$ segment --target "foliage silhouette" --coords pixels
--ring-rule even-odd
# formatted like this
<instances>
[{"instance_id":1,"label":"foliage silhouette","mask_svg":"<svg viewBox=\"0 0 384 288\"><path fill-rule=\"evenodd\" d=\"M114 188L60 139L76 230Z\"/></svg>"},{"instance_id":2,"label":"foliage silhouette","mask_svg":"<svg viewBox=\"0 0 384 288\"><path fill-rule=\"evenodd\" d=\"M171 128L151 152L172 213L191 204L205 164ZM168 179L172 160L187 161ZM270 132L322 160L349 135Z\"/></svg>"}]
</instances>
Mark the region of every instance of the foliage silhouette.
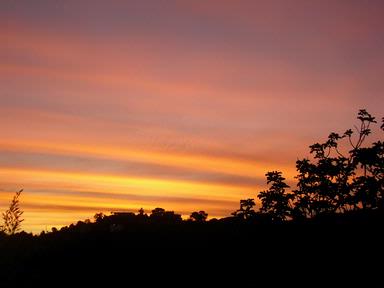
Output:
<instances>
[{"instance_id":1,"label":"foliage silhouette","mask_svg":"<svg viewBox=\"0 0 384 288\"><path fill-rule=\"evenodd\" d=\"M375 118L363 109L358 112L357 118L360 122L360 126L355 126L356 136L353 140L355 132L351 129L346 130L342 135L332 132L325 143L316 143L308 147L314 159L305 158L296 162L296 167L299 174L295 177L298 181L297 188L290 193L284 190L289 187L284 181L280 171L267 172L267 183L272 185L269 190L261 192L258 196L262 203L259 213L268 215L275 221L283 221L290 218L295 220L313 218L320 216L329 215L362 209L384 209L384 143L380 140L367 147L363 147L366 137L371 134L371 125L376 123ZM349 150L342 141L344 138L348 140ZM384 123L380 128L384 131Z\"/></svg>"},{"instance_id":2,"label":"foliage silhouette","mask_svg":"<svg viewBox=\"0 0 384 288\"><path fill-rule=\"evenodd\" d=\"M105 215L101 212L100 213L96 213L94 216L94 219L96 223L99 223L103 221L103 219L107 216Z\"/></svg>"},{"instance_id":3,"label":"foliage silhouette","mask_svg":"<svg viewBox=\"0 0 384 288\"><path fill-rule=\"evenodd\" d=\"M208 214L204 211L201 211L197 212L192 212L190 216L190 218L192 221L199 222L205 222L208 216Z\"/></svg>"},{"instance_id":4,"label":"foliage silhouette","mask_svg":"<svg viewBox=\"0 0 384 288\"><path fill-rule=\"evenodd\" d=\"M151 213L150 217L153 218L159 218L164 217L165 213L165 209L161 208L158 207L158 208L153 209L151 212Z\"/></svg>"},{"instance_id":5,"label":"foliage silhouette","mask_svg":"<svg viewBox=\"0 0 384 288\"><path fill-rule=\"evenodd\" d=\"M6 234L10 235L14 234L20 230L21 228L21 223L25 220L21 218L23 211L20 210L19 203L19 197L23 191L24 190L19 190L21 191L16 192L10 204L9 209L2 213L4 224L1 228Z\"/></svg>"},{"instance_id":6,"label":"foliage silhouette","mask_svg":"<svg viewBox=\"0 0 384 288\"><path fill-rule=\"evenodd\" d=\"M312 276L313 271L322 271L322 278L331 275L350 275L351 271L358 271L360 276L365 267L368 277L361 277L365 286L376 276L380 277L381 267L376 261L384 257L382 228L384 224L383 182L384 168L384 148L382 140L364 146L367 136L371 134L370 126L377 121L366 110L360 110L358 116L361 125L354 131L348 130L343 134L331 133L325 143L317 143L310 146L310 154L314 157L296 161L298 186L291 192L281 172L274 171L266 173L268 188L257 196L261 201L261 208L255 213L255 199L240 200L240 208L233 213L233 217L207 220L206 211L192 212L189 220L183 221L180 215L162 208L155 208L148 217L143 208L136 213L130 212L114 212L109 215L96 213L93 221L82 221L35 236L24 232L7 235L0 233L0 277L2 286L7 287L18 281L24 281L29 286L32 281L45 281L50 284L62 278L72 283L79 276L90 283L99 284L100 276L110 281L121 275L126 280L129 272L129 280L135 277L142 282L141 272L158 282L161 277L169 284L172 275L182 275L186 279L205 280L207 275L216 280L228 281L231 276L237 281L247 279L254 284L254 277L243 277L256 271L261 275L269 273L272 266L275 275L281 275L288 270L286 280L295 275L301 278L306 275ZM19 211L19 222L22 213L18 207L19 190L8 211ZM212 269L204 269L207 264L220 270L216 275ZM262 225L271 222L282 223L278 225ZM327 261L328 274L322 261ZM288 263L291 265L276 265L276 263ZM303 260L312 265L303 265ZM384 130L384 120L380 128ZM328 261L335 258L339 261Z\"/></svg>"},{"instance_id":7,"label":"foliage silhouette","mask_svg":"<svg viewBox=\"0 0 384 288\"><path fill-rule=\"evenodd\" d=\"M298 189L294 191L296 203L296 209L303 217L313 217L319 215L368 208L374 209L379 208L379 203L382 202L383 194L383 142L374 142L371 147L362 147L367 136L371 134L370 124L376 123L375 118L370 115L365 109L359 111L357 119L360 120L360 127L355 126L357 134L355 142L352 137L355 132L350 128L342 135L335 133L330 134L327 141L321 144L317 143L311 146L311 154L314 154L314 163L307 159L297 161L297 168L299 172L298 178ZM340 141L347 138L351 150L344 152L340 151Z\"/></svg>"},{"instance_id":8,"label":"foliage silhouette","mask_svg":"<svg viewBox=\"0 0 384 288\"><path fill-rule=\"evenodd\" d=\"M277 222L285 221L292 216L292 201L295 196L291 193L287 193L285 189L290 187L284 182L285 178L283 177L281 172L275 171L266 173L267 179L267 184L271 184L271 187L267 190L259 193L258 197L261 201L260 213L268 215L272 221Z\"/></svg>"},{"instance_id":9,"label":"foliage silhouette","mask_svg":"<svg viewBox=\"0 0 384 288\"><path fill-rule=\"evenodd\" d=\"M239 209L232 213L232 215L239 219L244 220L248 220L255 216L255 212L253 208L255 206L255 202L254 199L248 198L250 199L240 200L240 209Z\"/></svg>"},{"instance_id":10,"label":"foliage silhouette","mask_svg":"<svg viewBox=\"0 0 384 288\"><path fill-rule=\"evenodd\" d=\"M181 215L177 214L173 211L165 211L165 209L161 208L155 208L155 209L151 211L151 213L149 217L152 221L156 222L167 223L173 223L182 221Z\"/></svg>"},{"instance_id":11,"label":"foliage silhouette","mask_svg":"<svg viewBox=\"0 0 384 288\"><path fill-rule=\"evenodd\" d=\"M140 207L138 215L141 216L145 216L146 215L144 210L145 209L141 208Z\"/></svg>"}]
</instances>

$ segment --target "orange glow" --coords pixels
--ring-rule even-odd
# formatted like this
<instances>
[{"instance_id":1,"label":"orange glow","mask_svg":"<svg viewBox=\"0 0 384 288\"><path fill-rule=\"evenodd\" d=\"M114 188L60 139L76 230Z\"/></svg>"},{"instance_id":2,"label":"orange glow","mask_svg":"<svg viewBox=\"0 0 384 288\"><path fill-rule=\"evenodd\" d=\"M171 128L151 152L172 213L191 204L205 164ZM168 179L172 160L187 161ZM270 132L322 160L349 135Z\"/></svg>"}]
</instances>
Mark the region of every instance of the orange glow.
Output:
<instances>
[{"instance_id":1,"label":"orange glow","mask_svg":"<svg viewBox=\"0 0 384 288\"><path fill-rule=\"evenodd\" d=\"M158 206L180 213L186 217L195 209L210 209L212 215L223 217L223 210L230 212L227 205L232 202L233 210L237 208L238 198L255 196L256 187L249 188L226 185L215 185L173 180L151 179L80 173L11 169L0 169L0 183L28 183L28 187L36 192L29 193L28 190L23 193L22 204L26 219L25 225L31 229L38 226L37 221L41 221L40 217L28 220L29 216L38 214L35 207L46 207L45 212L52 211L56 216L59 210L63 214L70 214L78 217L77 220L85 220L79 216L87 215L86 219L100 211L107 213L114 210L122 210L137 211L141 206L148 211ZM64 187L68 183L74 183L77 195L55 195L55 187ZM125 200L104 196L109 193L119 194L132 193L140 195L139 199L131 199ZM81 196L88 191L95 191L103 196L96 197ZM12 197L10 192L0 198L1 203L5 203ZM37 192L43 187L51 187L51 193L45 194ZM58 228L69 223L66 221L54 220ZM145 200L146 195L157 199L151 201ZM205 198L211 200L210 205L204 204ZM168 198L176 197L178 200L170 202ZM193 198L194 202L182 200L186 199ZM214 204L214 199L218 199L218 205ZM55 223L49 222L49 228ZM222 202L227 200L228 204ZM199 201L203 201L201 205Z\"/></svg>"},{"instance_id":2,"label":"orange glow","mask_svg":"<svg viewBox=\"0 0 384 288\"><path fill-rule=\"evenodd\" d=\"M48 143L28 142L28 144L20 143L7 143L1 140L0 145L0 149L7 149L17 151L24 151L54 153L66 155L76 155L96 157L121 160L121 159L160 164L164 164L177 167L193 168L196 167L205 171L212 171L245 176L255 177L259 176L264 177L266 171L270 171L277 168L273 165L266 163L233 159L221 157L214 157L207 155L187 155L173 152L172 154L168 153L146 150L140 150L133 148L105 147L97 146L89 146L78 144L65 145L60 143ZM285 171L286 177L293 178L295 174L295 170L288 166L279 168Z\"/></svg>"},{"instance_id":3,"label":"orange glow","mask_svg":"<svg viewBox=\"0 0 384 288\"><path fill-rule=\"evenodd\" d=\"M289 185L294 185L295 160L308 156L308 146L323 139L330 131L340 132L350 127L351 120L357 109L364 108L380 118L384 104L384 85L380 77L384 72L382 45L379 35L383 35L382 4L377 1L362 4L316 1L312 5L282 1L149 1L95 1L96 5L90 5L81 1L45 1L39 5L15 1L3 4L0 16L0 209L6 208L14 192L22 188L21 206L26 211L22 229L35 232L93 217L94 213L120 209L135 211L142 207L148 211L158 206L181 213L186 217L194 210L204 210L212 217L225 217L238 208L240 198L257 198L257 193L266 188L265 172L281 170Z\"/></svg>"},{"instance_id":4,"label":"orange glow","mask_svg":"<svg viewBox=\"0 0 384 288\"><path fill-rule=\"evenodd\" d=\"M225 199L237 199L241 195L241 191L253 192L254 188L235 187L227 185L213 185L181 181L174 180L170 181L158 179L151 179L127 177L123 177L108 175L96 175L81 173L58 172L50 171L20 170L14 169L0 169L0 173L1 181L13 182L19 179L32 184L45 183L76 183L80 187L91 187L97 191L111 191L112 188L115 193L123 193L129 190L139 191L143 193L152 193L149 195L156 195L160 196L167 192L167 195L190 196L194 195L200 197L208 194L211 197L218 196ZM239 195L234 195L237 191Z\"/></svg>"}]
</instances>

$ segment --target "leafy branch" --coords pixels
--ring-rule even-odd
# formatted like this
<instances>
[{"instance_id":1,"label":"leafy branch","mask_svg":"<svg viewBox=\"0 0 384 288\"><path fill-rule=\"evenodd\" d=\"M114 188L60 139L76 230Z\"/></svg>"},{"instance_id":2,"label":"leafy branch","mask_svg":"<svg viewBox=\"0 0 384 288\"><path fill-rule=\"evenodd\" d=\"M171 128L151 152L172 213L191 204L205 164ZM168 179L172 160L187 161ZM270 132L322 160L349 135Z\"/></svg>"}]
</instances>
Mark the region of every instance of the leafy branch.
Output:
<instances>
[{"instance_id":1,"label":"leafy branch","mask_svg":"<svg viewBox=\"0 0 384 288\"><path fill-rule=\"evenodd\" d=\"M7 211L2 213L2 216L4 221L4 225L2 227L1 225L1 230L7 234L10 235L14 234L20 230L21 222L25 221L21 217L23 213L24 212L20 210L19 203L19 197L23 191L24 190L21 190L17 192L16 193L12 200L8 210Z\"/></svg>"}]
</instances>

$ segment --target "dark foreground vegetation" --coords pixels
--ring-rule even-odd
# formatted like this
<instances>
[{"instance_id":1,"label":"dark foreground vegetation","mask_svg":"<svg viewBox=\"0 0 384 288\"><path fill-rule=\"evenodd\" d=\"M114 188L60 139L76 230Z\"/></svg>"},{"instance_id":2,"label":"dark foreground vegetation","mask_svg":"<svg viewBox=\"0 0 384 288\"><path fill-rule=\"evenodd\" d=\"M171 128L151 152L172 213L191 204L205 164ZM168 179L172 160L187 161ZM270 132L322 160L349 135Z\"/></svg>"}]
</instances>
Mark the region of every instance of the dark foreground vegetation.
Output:
<instances>
[{"instance_id":1,"label":"dark foreground vegetation","mask_svg":"<svg viewBox=\"0 0 384 288\"><path fill-rule=\"evenodd\" d=\"M148 216L141 208L138 213L120 212L107 216L100 213L96 214L93 221L86 220L38 236L19 231L22 219L18 201L21 191L17 193L8 210L3 214L4 224L0 238L0 283L7 287L13 284L29 286L33 283L51 283L54 287L65 282L76 286L77 281L93 284L107 283L109 288L116 285L133 286L133 282L143 286L156 285L176 285L182 287L227 284L234 286L268 287L282 285L290 287L337 286L346 287L353 284L365 287L382 287L384 266L384 144L381 140L368 145L363 145L366 137L371 133L370 125L377 122L366 110L360 110L358 117L360 124L354 133L351 129L342 134L331 133L325 143L317 143L310 146L312 158L297 161L297 187L293 190L286 184L281 172L275 171L266 173L269 189L260 193L261 207L256 212L254 199L240 200L240 207L230 217L206 221L208 214L203 211L193 212L189 220L182 220L180 215L157 207Z\"/></svg>"},{"instance_id":2,"label":"dark foreground vegetation","mask_svg":"<svg viewBox=\"0 0 384 288\"><path fill-rule=\"evenodd\" d=\"M180 287L190 287L186 285L221 284L263 286L267 283L278 285L295 280L295 287L315 287L320 284L342 286L359 283L362 287L381 287L372 285L382 282L384 248L383 225L384 214L378 211L359 211L317 221L302 223L262 224L250 221L240 221L232 217L216 221L200 222L185 221L179 222L165 221L133 222L109 216L99 223L79 223L61 230L36 236L20 233L1 239L0 250L1 282L5 284L15 283L28 286L32 283L76 285L79 281L91 284L106 283L117 286L120 281L127 283L142 283L146 285L176 285ZM121 227L117 230L111 229L117 221Z\"/></svg>"}]
</instances>

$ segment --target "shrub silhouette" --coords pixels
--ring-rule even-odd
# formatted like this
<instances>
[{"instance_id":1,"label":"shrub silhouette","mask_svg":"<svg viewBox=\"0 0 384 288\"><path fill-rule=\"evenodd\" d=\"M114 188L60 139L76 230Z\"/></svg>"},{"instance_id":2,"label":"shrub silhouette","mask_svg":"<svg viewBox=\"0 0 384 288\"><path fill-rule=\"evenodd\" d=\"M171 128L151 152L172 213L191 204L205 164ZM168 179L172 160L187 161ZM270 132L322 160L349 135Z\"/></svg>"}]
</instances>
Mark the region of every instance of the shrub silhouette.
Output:
<instances>
[{"instance_id":1,"label":"shrub silhouette","mask_svg":"<svg viewBox=\"0 0 384 288\"><path fill-rule=\"evenodd\" d=\"M138 212L137 216L143 216L141 217L146 216L145 212L143 208L140 208Z\"/></svg>"},{"instance_id":2,"label":"shrub silhouette","mask_svg":"<svg viewBox=\"0 0 384 288\"><path fill-rule=\"evenodd\" d=\"M255 212L253 208L255 206L255 202L254 199L249 198L249 199L240 200L240 209L239 209L232 213L233 216L242 220L248 220L254 216L255 214Z\"/></svg>"},{"instance_id":3,"label":"shrub silhouette","mask_svg":"<svg viewBox=\"0 0 384 288\"><path fill-rule=\"evenodd\" d=\"M199 222L205 222L208 216L208 214L204 211L201 211L197 212L192 212L190 216L190 218L192 221Z\"/></svg>"},{"instance_id":4,"label":"shrub silhouette","mask_svg":"<svg viewBox=\"0 0 384 288\"><path fill-rule=\"evenodd\" d=\"M156 220L158 220L164 218L165 214L165 209L161 208L157 207L159 208L156 208L151 211L150 218Z\"/></svg>"},{"instance_id":5,"label":"shrub silhouette","mask_svg":"<svg viewBox=\"0 0 384 288\"><path fill-rule=\"evenodd\" d=\"M284 182L285 178L282 176L282 172L276 171L266 173L267 179L267 184L271 184L271 187L267 190L259 193L258 197L261 201L260 213L269 215L272 221L276 221L278 222L285 221L291 216L292 212L292 201L295 196L291 193L287 193L285 189L290 187Z\"/></svg>"},{"instance_id":6,"label":"shrub silhouette","mask_svg":"<svg viewBox=\"0 0 384 288\"><path fill-rule=\"evenodd\" d=\"M100 213L96 213L94 216L94 221L97 223L101 223L106 216L107 215L104 215L101 211Z\"/></svg>"},{"instance_id":7,"label":"shrub silhouette","mask_svg":"<svg viewBox=\"0 0 384 288\"><path fill-rule=\"evenodd\" d=\"M16 193L12 200L8 210L2 214L4 222L4 224L1 228L6 234L10 235L14 234L20 230L21 222L25 221L21 217L23 213L24 212L20 210L19 203L19 197L23 190L21 190L17 192Z\"/></svg>"},{"instance_id":8,"label":"shrub silhouette","mask_svg":"<svg viewBox=\"0 0 384 288\"><path fill-rule=\"evenodd\" d=\"M155 209L151 211L150 219L155 222L168 223L176 223L182 221L181 215L177 214L173 211L165 211L165 209L161 208L155 208Z\"/></svg>"}]
</instances>

